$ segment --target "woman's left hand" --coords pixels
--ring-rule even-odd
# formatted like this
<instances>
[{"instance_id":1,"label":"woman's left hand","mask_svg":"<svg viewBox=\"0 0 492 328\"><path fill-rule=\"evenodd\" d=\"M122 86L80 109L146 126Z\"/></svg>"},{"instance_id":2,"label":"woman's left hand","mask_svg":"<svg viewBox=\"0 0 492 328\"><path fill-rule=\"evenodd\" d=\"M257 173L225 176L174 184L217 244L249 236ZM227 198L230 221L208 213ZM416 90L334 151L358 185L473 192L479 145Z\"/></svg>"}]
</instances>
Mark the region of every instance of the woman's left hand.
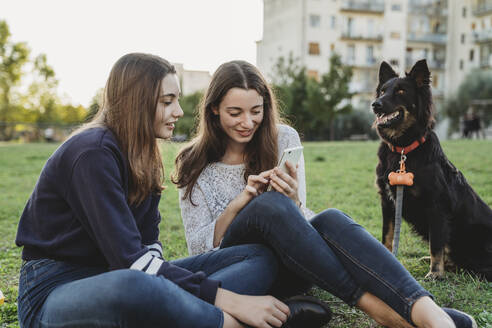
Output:
<instances>
[{"instance_id":1,"label":"woman's left hand","mask_svg":"<svg viewBox=\"0 0 492 328\"><path fill-rule=\"evenodd\" d=\"M294 167L288 160L285 164L289 172L288 174L282 171L279 167L275 167L270 175L270 183L275 190L285 195L293 200L296 204L296 205L300 206L300 201L298 195L297 169L298 166Z\"/></svg>"}]
</instances>

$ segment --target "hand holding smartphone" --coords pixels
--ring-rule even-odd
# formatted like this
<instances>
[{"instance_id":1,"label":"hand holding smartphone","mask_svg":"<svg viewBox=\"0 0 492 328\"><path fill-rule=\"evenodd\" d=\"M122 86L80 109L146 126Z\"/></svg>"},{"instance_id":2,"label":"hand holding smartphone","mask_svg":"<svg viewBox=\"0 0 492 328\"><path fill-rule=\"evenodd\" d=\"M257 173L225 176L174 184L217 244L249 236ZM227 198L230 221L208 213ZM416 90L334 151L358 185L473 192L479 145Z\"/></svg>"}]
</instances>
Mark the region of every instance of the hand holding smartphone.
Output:
<instances>
[{"instance_id":1,"label":"hand holding smartphone","mask_svg":"<svg viewBox=\"0 0 492 328\"><path fill-rule=\"evenodd\" d=\"M303 146L297 146L299 147L288 148L284 150L277 164L277 168L278 167L284 172L288 174L289 172L285 164L286 160L287 161L295 167L298 163L301 157L303 150ZM272 190L272 186L270 184L267 189L267 191L268 191Z\"/></svg>"}]
</instances>

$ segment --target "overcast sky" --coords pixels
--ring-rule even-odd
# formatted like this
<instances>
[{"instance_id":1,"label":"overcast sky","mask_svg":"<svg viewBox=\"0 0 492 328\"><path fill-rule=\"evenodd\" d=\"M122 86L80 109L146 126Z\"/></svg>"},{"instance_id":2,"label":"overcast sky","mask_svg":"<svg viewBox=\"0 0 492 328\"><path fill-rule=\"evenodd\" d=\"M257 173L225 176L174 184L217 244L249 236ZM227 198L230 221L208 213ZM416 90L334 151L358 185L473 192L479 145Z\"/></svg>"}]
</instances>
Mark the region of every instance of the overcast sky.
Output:
<instances>
[{"instance_id":1,"label":"overcast sky","mask_svg":"<svg viewBox=\"0 0 492 328\"><path fill-rule=\"evenodd\" d=\"M0 20L7 20L12 35L10 39L16 42L23 41L28 43L33 56L45 53L59 80L59 95L67 97L74 104L88 105L96 90L104 86L111 67L118 58L129 52L145 52L159 55L174 63L183 63L186 69L214 71L222 62L240 58L256 64L256 42L262 38L262 17L263 5L262 0L113 0L0 0Z\"/></svg>"}]
</instances>

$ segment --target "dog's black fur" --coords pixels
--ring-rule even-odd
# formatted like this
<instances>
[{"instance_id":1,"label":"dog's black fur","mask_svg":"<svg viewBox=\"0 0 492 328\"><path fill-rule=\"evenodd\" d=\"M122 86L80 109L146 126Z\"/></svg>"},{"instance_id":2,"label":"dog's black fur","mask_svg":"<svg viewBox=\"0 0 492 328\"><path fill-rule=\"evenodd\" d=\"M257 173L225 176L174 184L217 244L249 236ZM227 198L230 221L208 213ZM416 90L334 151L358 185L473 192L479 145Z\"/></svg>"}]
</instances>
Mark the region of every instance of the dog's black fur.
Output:
<instances>
[{"instance_id":1,"label":"dog's black fur","mask_svg":"<svg viewBox=\"0 0 492 328\"><path fill-rule=\"evenodd\" d=\"M382 242L388 249L392 250L395 212L396 186L389 186L388 174L398 169L401 154L391 150L391 145L405 147L424 136L426 141L407 154L406 169L414 174L414 186L405 186L403 201L403 218L412 225L415 231L430 243L431 266L428 277L439 278L443 276L445 267L452 264L475 272L492 282L492 211L475 192L458 169L446 158L436 134L432 130L434 123L429 71L425 59L417 62L406 76L400 78L386 62L381 63L379 74L379 83L376 91L377 97L372 105L376 118L374 126L382 140L378 153L377 180L382 205L383 223Z\"/></svg>"}]
</instances>

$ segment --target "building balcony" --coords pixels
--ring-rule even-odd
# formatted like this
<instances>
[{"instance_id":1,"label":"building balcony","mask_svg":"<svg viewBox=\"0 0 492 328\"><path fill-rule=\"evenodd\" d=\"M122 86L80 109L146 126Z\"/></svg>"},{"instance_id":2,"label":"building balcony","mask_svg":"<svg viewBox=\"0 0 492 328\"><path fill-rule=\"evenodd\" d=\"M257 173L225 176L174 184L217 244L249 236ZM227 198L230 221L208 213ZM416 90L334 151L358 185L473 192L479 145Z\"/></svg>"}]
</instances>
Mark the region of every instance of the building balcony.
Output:
<instances>
[{"instance_id":1,"label":"building balcony","mask_svg":"<svg viewBox=\"0 0 492 328\"><path fill-rule=\"evenodd\" d=\"M481 16L486 15L492 13L492 1L486 1L485 3L481 3L477 4L472 7L472 11L475 16Z\"/></svg>"},{"instance_id":2,"label":"building balcony","mask_svg":"<svg viewBox=\"0 0 492 328\"><path fill-rule=\"evenodd\" d=\"M429 69L434 70L443 70L445 67L445 61L443 60L432 60L426 59L427 64ZM410 68L419 60L423 58L420 58L414 59L410 57L406 57L405 60L406 68Z\"/></svg>"},{"instance_id":3,"label":"building balcony","mask_svg":"<svg viewBox=\"0 0 492 328\"><path fill-rule=\"evenodd\" d=\"M384 36L380 33L370 33L372 34L366 33L357 33L349 31L343 31L341 35L341 39L343 40L360 41L365 41L382 42Z\"/></svg>"},{"instance_id":4,"label":"building balcony","mask_svg":"<svg viewBox=\"0 0 492 328\"><path fill-rule=\"evenodd\" d=\"M341 59L344 65L351 66L355 68L375 69L376 71L378 68L378 64L380 61L380 59L374 58L367 58L363 61L358 61L351 57L346 57Z\"/></svg>"},{"instance_id":5,"label":"building balcony","mask_svg":"<svg viewBox=\"0 0 492 328\"><path fill-rule=\"evenodd\" d=\"M378 0L374 1L364 0L344 0L341 5L341 11L350 12L357 12L368 13L383 14L385 7L384 1Z\"/></svg>"},{"instance_id":6,"label":"building balcony","mask_svg":"<svg viewBox=\"0 0 492 328\"><path fill-rule=\"evenodd\" d=\"M490 59L481 59L479 65L480 68L483 69L487 69L492 68L491 61L492 57L492 55Z\"/></svg>"},{"instance_id":7,"label":"building balcony","mask_svg":"<svg viewBox=\"0 0 492 328\"><path fill-rule=\"evenodd\" d=\"M368 81L364 81L360 82L351 82L349 86L349 91L356 94L374 94L376 90L377 82L378 81L373 81L372 83Z\"/></svg>"},{"instance_id":8,"label":"building balcony","mask_svg":"<svg viewBox=\"0 0 492 328\"><path fill-rule=\"evenodd\" d=\"M492 29L487 29L489 30L486 30L478 32L472 32L472 37L475 43L483 43L492 42Z\"/></svg>"},{"instance_id":9,"label":"building balcony","mask_svg":"<svg viewBox=\"0 0 492 328\"><path fill-rule=\"evenodd\" d=\"M408 33L407 37L407 41L411 42L428 43L432 43L441 45L445 45L447 41L447 35L445 34L440 34L432 33L422 34Z\"/></svg>"},{"instance_id":10,"label":"building balcony","mask_svg":"<svg viewBox=\"0 0 492 328\"><path fill-rule=\"evenodd\" d=\"M421 16L436 17L440 17L444 18L448 16L448 9L444 7L442 7L436 4L417 4L413 5L410 1L408 8L410 14Z\"/></svg>"}]
</instances>

